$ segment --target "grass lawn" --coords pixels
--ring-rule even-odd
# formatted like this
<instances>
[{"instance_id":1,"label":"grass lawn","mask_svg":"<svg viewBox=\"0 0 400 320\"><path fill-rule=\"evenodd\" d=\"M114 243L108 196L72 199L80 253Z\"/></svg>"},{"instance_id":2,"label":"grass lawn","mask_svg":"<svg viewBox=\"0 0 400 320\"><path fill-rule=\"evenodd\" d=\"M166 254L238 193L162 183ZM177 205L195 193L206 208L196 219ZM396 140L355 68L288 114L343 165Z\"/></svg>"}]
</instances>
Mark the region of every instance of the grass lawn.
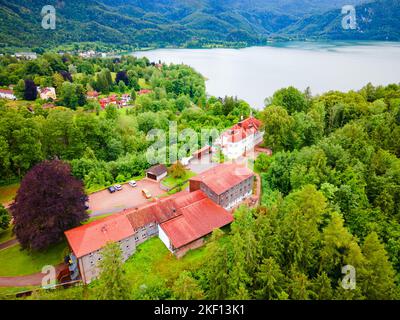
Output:
<instances>
[{"instance_id":1,"label":"grass lawn","mask_svg":"<svg viewBox=\"0 0 400 320\"><path fill-rule=\"evenodd\" d=\"M5 230L0 230L0 243L6 242L7 241L13 238L14 237L12 233L12 226L7 229Z\"/></svg>"},{"instance_id":2,"label":"grass lawn","mask_svg":"<svg viewBox=\"0 0 400 320\"><path fill-rule=\"evenodd\" d=\"M187 180L196 175L197 174L189 170L188 171L187 169L186 174L183 178L173 178L172 176L168 176L164 179L162 180L162 184L170 188L171 188ZM184 190L184 185L183 188Z\"/></svg>"},{"instance_id":3,"label":"grass lawn","mask_svg":"<svg viewBox=\"0 0 400 320\"><path fill-rule=\"evenodd\" d=\"M16 299L16 297L12 295L14 295L18 293L31 290L37 288L35 287L0 287L0 299L1 301L3 297L6 299Z\"/></svg>"},{"instance_id":4,"label":"grass lawn","mask_svg":"<svg viewBox=\"0 0 400 320\"><path fill-rule=\"evenodd\" d=\"M46 252L30 253L25 250L22 250L19 244L0 251L0 276L16 276L27 275L40 272L45 265L56 265L62 262L64 257L67 252L67 246L65 241L53 246L51 246Z\"/></svg>"},{"instance_id":5,"label":"grass lawn","mask_svg":"<svg viewBox=\"0 0 400 320\"><path fill-rule=\"evenodd\" d=\"M82 224L87 224L94 221L99 220L106 217L112 215L110 214L106 214L102 215L89 218L89 219L85 222Z\"/></svg>"},{"instance_id":6,"label":"grass lawn","mask_svg":"<svg viewBox=\"0 0 400 320\"><path fill-rule=\"evenodd\" d=\"M149 285L165 281L169 284L173 283L182 271L187 270L193 270L198 268L206 260L207 248L204 246L198 249L188 252L183 258L178 259L169 251L158 237L155 237L145 242L138 247L136 252L125 264L125 268L128 279L129 279L134 290L139 290L140 286L145 285L149 286Z\"/></svg>"},{"instance_id":7,"label":"grass lawn","mask_svg":"<svg viewBox=\"0 0 400 320\"><path fill-rule=\"evenodd\" d=\"M19 188L20 184L19 183L15 183L10 185L4 186L0 186L0 202L1 204L5 204L13 200Z\"/></svg>"}]
</instances>

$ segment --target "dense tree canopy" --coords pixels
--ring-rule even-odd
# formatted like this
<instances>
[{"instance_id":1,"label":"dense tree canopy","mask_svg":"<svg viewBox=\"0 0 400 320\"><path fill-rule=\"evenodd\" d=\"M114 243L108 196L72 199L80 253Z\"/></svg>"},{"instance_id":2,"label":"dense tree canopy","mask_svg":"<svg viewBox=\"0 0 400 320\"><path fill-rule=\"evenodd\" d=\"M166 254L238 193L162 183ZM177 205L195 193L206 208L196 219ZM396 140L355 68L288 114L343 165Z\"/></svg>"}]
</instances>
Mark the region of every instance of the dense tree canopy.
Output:
<instances>
[{"instance_id":1,"label":"dense tree canopy","mask_svg":"<svg viewBox=\"0 0 400 320\"><path fill-rule=\"evenodd\" d=\"M88 217L85 208L85 195L82 182L71 176L71 170L69 165L58 160L52 161L46 161L36 165L26 174L22 181L16 197L15 201L11 207L11 211L14 221L14 231L22 247L27 249L38 250L46 249L49 245L62 241L65 231L77 226Z\"/></svg>"}]
</instances>

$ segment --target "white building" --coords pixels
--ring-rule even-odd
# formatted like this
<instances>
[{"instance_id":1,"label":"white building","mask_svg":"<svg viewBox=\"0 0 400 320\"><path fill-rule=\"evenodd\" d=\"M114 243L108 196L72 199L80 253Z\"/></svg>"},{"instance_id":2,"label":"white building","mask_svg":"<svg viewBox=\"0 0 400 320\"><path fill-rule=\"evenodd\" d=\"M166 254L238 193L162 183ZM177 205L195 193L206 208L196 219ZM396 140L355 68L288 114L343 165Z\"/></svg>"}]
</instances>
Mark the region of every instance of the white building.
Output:
<instances>
[{"instance_id":1,"label":"white building","mask_svg":"<svg viewBox=\"0 0 400 320\"><path fill-rule=\"evenodd\" d=\"M245 120L241 121L230 129L224 132L216 141L215 145L220 148L225 157L232 159L236 159L247 153L252 151L258 144L262 143L263 139L264 132L260 131L261 125L261 121L253 117L250 117Z\"/></svg>"},{"instance_id":2,"label":"white building","mask_svg":"<svg viewBox=\"0 0 400 320\"><path fill-rule=\"evenodd\" d=\"M16 52L14 56L19 59L33 60L37 59L37 54L33 52L18 52L17 54Z\"/></svg>"},{"instance_id":3,"label":"white building","mask_svg":"<svg viewBox=\"0 0 400 320\"><path fill-rule=\"evenodd\" d=\"M13 90L7 89L0 89L0 98L5 99L11 100L15 100L17 99L15 95L14 94Z\"/></svg>"}]
</instances>

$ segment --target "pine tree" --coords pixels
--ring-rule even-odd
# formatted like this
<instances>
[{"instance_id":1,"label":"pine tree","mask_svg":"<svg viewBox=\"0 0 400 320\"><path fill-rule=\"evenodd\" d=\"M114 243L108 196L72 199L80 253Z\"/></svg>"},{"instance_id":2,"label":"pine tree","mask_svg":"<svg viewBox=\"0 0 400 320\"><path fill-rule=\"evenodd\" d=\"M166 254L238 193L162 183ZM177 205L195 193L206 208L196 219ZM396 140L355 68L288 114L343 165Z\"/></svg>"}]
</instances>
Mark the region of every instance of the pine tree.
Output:
<instances>
[{"instance_id":1,"label":"pine tree","mask_svg":"<svg viewBox=\"0 0 400 320\"><path fill-rule=\"evenodd\" d=\"M322 300L331 300L335 291L332 288L331 281L328 276L324 271L323 273L318 275L317 278L313 279L312 284L313 291L315 294L315 299Z\"/></svg>"},{"instance_id":2,"label":"pine tree","mask_svg":"<svg viewBox=\"0 0 400 320\"><path fill-rule=\"evenodd\" d=\"M181 300L199 300L204 298L204 293L195 279L191 275L189 271L183 271L179 276L177 280L175 281L172 289L174 297Z\"/></svg>"},{"instance_id":3,"label":"pine tree","mask_svg":"<svg viewBox=\"0 0 400 320\"><path fill-rule=\"evenodd\" d=\"M117 243L109 242L103 249L101 253L103 255L99 265L100 271L99 281L96 287L97 297L101 300L126 300L130 298L130 287L124 272L123 267L122 253L121 249Z\"/></svg>"},{"instance_id":4,"label":"pine tree","mask_svg":"<svg viewBox=\"0 0 400 320\"><path fill-rule=\"evenodd\" d=\"M221 300L227 298L229 285L228 282L228 276L230 268L229 257L227 246L224 240L224 243L220 243L219 240L224 234L221 229L214 230L210 241L207 246L208 248L208 254L204 268L205 272L205 276L208 283L207 298L213 300Z\"/></svg>"},{"instance_id":5,"label":"pine tree","mask_svg":"<svg viewBox=\"0 0 400 320\"><path fill-rule=\"evenodd\" d=\"M387 253L383 245L380 241L376 232L371 232L365 239L362 250L366 259L366 265L367 273L365 281L363 283L363 291L367 298L376 300L385 299L398 299L399 297L395 282L395 272L392 265L388 259Z\"/></svg>"},{"instance_id":6,"label":"pine tree","mask_svg":"<svg viewBox=\"0 0 400 320\"><path fill-rule=\"evenodd\" d=\"M279 299L285 289L285 276L282 272L279 266L273 258L268 258L263 260L262 264L259 267L255 277L256 284L256 288L259 288L255 291L257 299L266 299L270 300L275 299Z\"/></svg>"}]
</instances>

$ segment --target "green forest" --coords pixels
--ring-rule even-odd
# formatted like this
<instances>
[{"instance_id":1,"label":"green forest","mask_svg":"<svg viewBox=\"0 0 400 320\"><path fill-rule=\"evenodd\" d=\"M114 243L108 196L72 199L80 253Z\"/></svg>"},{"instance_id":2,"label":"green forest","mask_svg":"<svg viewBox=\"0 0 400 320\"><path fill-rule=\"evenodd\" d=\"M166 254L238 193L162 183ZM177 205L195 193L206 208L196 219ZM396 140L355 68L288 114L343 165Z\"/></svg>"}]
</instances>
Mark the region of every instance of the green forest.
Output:
<instances>
[{"instance_id":1,"label":"green forest","mask_svg":"<svg viewBox=\"0 0 400 320\"><path fill-rule=\"evenodd\" d=\"M362 89L345 93L333 91L314 97L309 90L302 92L292 87L281 89L265 100L265 109L252 113L262 120L265 132L264 146L273 149L273 156L260 155L255 161L255 170L262 176L262 204L253 210L243 206L235 212L235 221L230 227L215 231L205 247L183 260L179 274L173 270L163 271L162 276L139 288L132 280L124 281L124 277L132 276L132 263L140 262L133 255L125 266L104 263L105 276L89 286L34 294L33 299L272 299L400 299L400 85L376 86L367 83ZM199 132L203 128L225 129L252 112L247 103L230 97L220 98L206 96L203 77L185 65L164 65L160 67L144 58L98 59L85 60L69 55L44 54L34 61L18 61L8 55L0 58L0 86L16 85L15 91L23 99L16 101L0 101L0 175L3 185L20 180L31 167L46 159L60 159L70 163L74 175L83 181L87 189L99 188L140 175L149 166L143 153L151 144L144 139L151 128L168 129L168 121L176 121L179 129L191 128ZM97 103L86 99L86 92L96 89L103 95L131 93L134 100L134 107L101 109ZM29 100L28 85L55 86L59 98L54 108L43 108L47 102L38 99ZM342 267L352 265L356 271L356 286L354 290L344 290ZM138 254L146 263L151 260L140 249ZM141 89L152 90L148 95L135 95ZM120 280L120 289L106 285ZM113 261L113 249L111 245L108 254Z\"/></svg>"},{"instance_id":2,"label":"green forest","mask_svg":"<svg viewBox=\"0 0 400 320\"><path fill-rule=\"evenodd\" d=\"M343 30L341 23L343 16L340 9L349 2L342 0L331 1L323 0L253 0L248 3L240 0L209 1L205 0L180 1L155 1L127 0L121 1L99 0L69 0L68 3L60 1L34 0L28 2L21 0L8 1L0 0L0 21L2 33L0 35L0 52L11 52L20 48L41 52L45 49L51 49L59 45L79 44L83 42L105 44L128 50L153 47L244 47L252 45L266 45L269 41L314 40L369 40L396 41L400 40L399 27L399 0L381 0L369 1L353 0L350 4L356 7L358 27L354 30ZM43 29L41 10L46 5L53 5L56 10L56 30Z\"/></svg>"},{"instance_id":3,"label":"green forest","mask_svg":"<svg viewBox=\"0 0 400 320\"><path fill-rule=\"evenodd\" d=\"M126 57L119 59L98 59L86 60L73 56L47 53L33 61L18 61L14 58L7 56L0 58L0 86L15 85L14 91L21 100L0 102L0 183L4 184L20 180L31 167L45 159L61 159L71 163L74 175L83 180L88 189L100 189L115 182L123 182L133 177L141 176L149 166L145 151L155 142L146 140L146 135L150 129L156 128L168 131L170 121L176 122L179 130L191 128L200 133L201 129L210 128L224 129L236 123L241 117L250 115L250 108L247 103L228 97L221 99L206 97L203 77L185 65L163 65L161 70L144 58ZM95 89L104 96L128 93L132 95L134 107L121 109L111 105L102 110L98 101L86 99L86 93ZM30 101L24 99L26 92L26 80L34 86L55 86L58 98L53 108L45 108L49 102L36 98ZM149 94L136 95L140 89L152 90ZM171 148L176 143L182 145L184 141L171 142Z\"/></svg>"}]
</instances>

